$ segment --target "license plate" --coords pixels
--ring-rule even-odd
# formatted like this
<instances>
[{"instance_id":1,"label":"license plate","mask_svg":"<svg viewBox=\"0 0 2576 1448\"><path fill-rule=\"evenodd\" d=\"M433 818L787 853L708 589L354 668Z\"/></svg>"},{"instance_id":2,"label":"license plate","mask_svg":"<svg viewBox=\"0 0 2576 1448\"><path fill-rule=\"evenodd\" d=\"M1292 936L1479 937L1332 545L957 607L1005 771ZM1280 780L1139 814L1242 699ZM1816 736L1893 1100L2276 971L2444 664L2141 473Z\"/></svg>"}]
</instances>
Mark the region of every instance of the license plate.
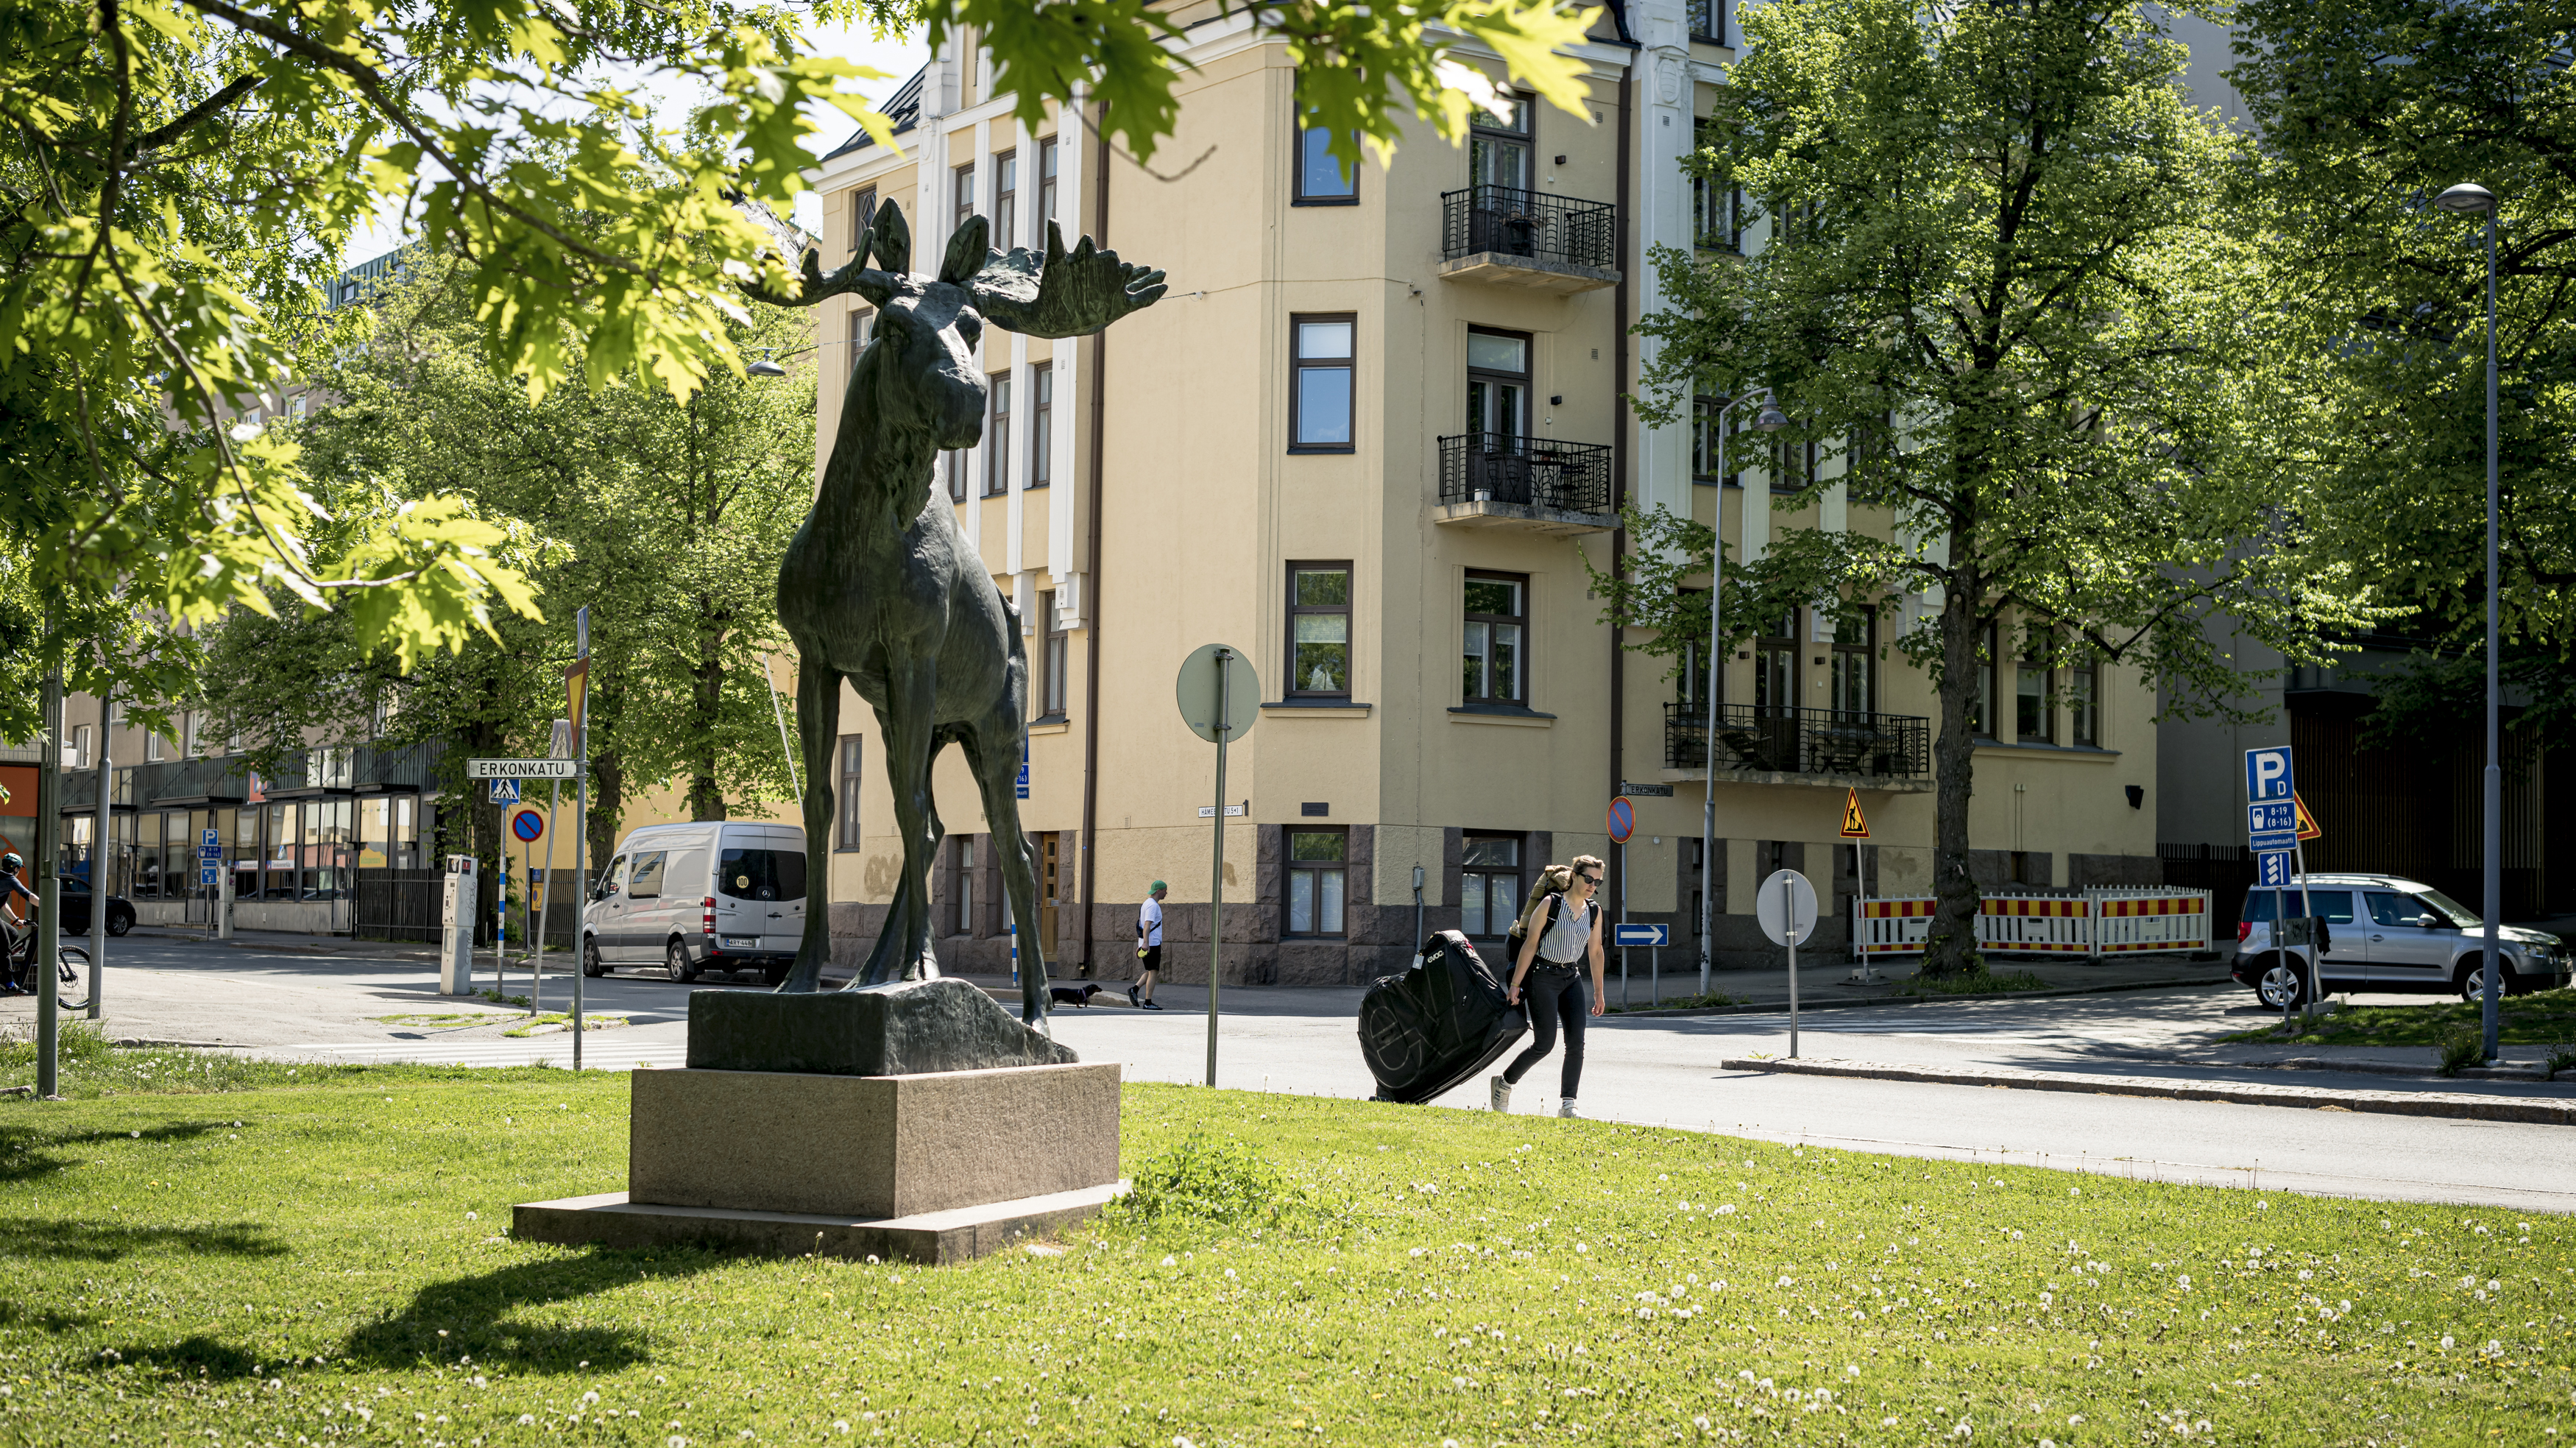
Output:
<instances>
[{"instance_id":1,"label":"license plate","mask_svg":"<svg viewBox=\"0 0 2576 1448\"><path fill-rule=\"evenodd\" d=\"M758 937L748 936L720 936L719 943L723 948L756 948Z\"/></svg>"}]
</instances>

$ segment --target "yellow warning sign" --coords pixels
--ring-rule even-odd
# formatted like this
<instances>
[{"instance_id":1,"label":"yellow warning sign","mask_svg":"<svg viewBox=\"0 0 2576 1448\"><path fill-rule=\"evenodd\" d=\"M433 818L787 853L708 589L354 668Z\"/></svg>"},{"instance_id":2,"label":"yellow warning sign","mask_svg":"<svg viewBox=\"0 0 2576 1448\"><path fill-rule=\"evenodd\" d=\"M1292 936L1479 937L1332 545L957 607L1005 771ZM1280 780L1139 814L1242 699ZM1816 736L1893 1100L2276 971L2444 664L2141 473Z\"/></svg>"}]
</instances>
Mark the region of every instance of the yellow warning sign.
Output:
<instances>
[{"instance_id":1,"label":"yellow warning sign","mask_svg":"<svg viewBox=\"0 0 2576 1448\"><path fill-rule=\"evenodd\" d=\"M2302 842L2320 838L2322 832L2303 800L2294 791L2294 803L2296 822L2296 838Z\"/></svg>"},{"instance_id":2,"label":"yellow warning sign","mask_svg":"<svg viewBox=\"0 0 2576 1448\"><path fill-rule=\"evenodd\" d=\"M1847 789L1847 802L1840 837L1846 839L1869 839L1870 833L1858 799L1856 789Z\"/></svg>"}]
</instances>

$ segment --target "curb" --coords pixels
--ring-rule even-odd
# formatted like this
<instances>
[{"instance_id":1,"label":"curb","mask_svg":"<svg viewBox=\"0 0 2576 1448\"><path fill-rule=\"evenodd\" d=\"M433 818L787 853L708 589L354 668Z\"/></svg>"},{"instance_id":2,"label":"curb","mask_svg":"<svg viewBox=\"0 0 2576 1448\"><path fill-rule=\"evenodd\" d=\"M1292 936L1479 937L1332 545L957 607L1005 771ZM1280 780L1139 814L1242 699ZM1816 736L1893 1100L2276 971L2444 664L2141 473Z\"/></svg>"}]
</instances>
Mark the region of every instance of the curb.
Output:
<instances>
[{"instance_id":1,"label":"curb","mask_svg":"<svg viewBox=\"0 0 2576 1448\"><path fill-rule=\"evenodd\" d=\"M2441 1078L2438 1068L2377 1061L2342 1062L2327 1058L2303 1057L2271 1061L2232 1061L2203 1063L2241 1069L2328 1071L2420 1078ZM2480 1079L2548 1083L2552 1079L2539 1067L2482 1067L2463 1067L2453 1074L2455 1079Z\"/></svg>"},{"instance_id":2,"label":"curb","mask_svg":"<svg viewBox=\"0 0 2576 1448\"><path fill-rule=\"evenodd\" d=\"M1809 1011L2054 998L2137 991L2190 988L2238 983L2230 975L2032 991L1966 995L1893 996L1882 999L1830 1000L1801 1003L1801 1014ZM1776 1003L1665 1009L1651 1008L1605 1012L1627 1018L1714 1016L1787 1013L1789 1007L1785 1001Z\"/></svg>"},{"instance_id":3,"label":"curb","mask_svg":"<svg viewBox=\"0 0 2576 1448\"><path fill-rule=\"evenodd\" d=\"M1758 1072L2111 1095L2313 1109L2330 1107L2355 1112L2576 1126L2576 1101L2494 1098L2462 1094L2334 1091L2302 1087L2176 1082L2153 1078L2048 1073L1978 1068L1940 1069L1855 1062L1730 1058L1719 1062L1722 1069Z\"/></svg>"}]
</instances>

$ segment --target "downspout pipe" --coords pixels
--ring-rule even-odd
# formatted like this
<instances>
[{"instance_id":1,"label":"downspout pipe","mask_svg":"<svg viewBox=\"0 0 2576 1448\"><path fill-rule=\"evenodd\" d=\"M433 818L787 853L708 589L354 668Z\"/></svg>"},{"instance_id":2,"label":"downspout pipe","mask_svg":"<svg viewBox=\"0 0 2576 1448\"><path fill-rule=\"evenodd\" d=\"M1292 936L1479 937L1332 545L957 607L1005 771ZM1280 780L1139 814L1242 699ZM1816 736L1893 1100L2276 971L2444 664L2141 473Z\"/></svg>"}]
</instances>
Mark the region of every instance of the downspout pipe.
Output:
<instances>
[{"instance_id":1,"label":"downspout pipe","mask_svg":"<svg viewBox=\"0 0 2576 1448\"><path fill-rule=\"evenodd\" d=\"M1084 601L1087 615L1083 793L1081 814L1080 877L1082 959L1077 978L1090 979L1096 977L1095 936L1099 753L1101 720L1102 532L1106 328L1091 335L1086 537L1089 598ZM1105 123L1106 103L1097 109L1092 131L1097 138L1095 243L1105 248L1108 243L1110 167L1112 155Z\"/></svg>"},{"instance_id":2,"label":"downspout pipe","mask_svg":"<svg viewBox=\"0 0 2576 1448\"><path fill-rule=\"evenodd\" d=\"M1619 280L1614 289L1617 334L1614 345L1613 514L1620 517L1629 496L1629 466L1634 444L1628 402L1632 278L1636 269L1628 245L1634 233L1632 218L1634 140L1631 121L1635 59L1623 70L1620 83L1616 189ZM1624 735L1625 723L1623 627L1615 621L1610 625L1608 795L1619 796L1624 782ZM1623 516L1611 539L1613 577L1623 577L1629 542ZM1611 851L1619 874L1614 899L1626 901L1626 849Z\"/></svg>"}]
</instances>

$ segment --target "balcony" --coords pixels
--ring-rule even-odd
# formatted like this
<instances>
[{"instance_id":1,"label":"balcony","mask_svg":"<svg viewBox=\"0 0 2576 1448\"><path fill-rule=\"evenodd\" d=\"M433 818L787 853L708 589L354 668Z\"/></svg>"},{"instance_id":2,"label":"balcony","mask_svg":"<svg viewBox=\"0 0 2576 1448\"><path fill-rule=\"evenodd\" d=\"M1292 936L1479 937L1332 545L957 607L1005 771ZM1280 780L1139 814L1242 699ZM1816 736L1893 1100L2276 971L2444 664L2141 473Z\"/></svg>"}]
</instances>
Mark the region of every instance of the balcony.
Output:
<instances>
[{"instance_id":1,"label":"balcony","mask_svg":"<svg viewBox=\"0 0 2576 1448\"><path fill-rule=\"evenodd\" d=\"M1933 788L1929 759L1930 722L1927 718L1832 710L1720 704L1717 725L1717 778L1731 782L1809 784L1902 792L1925 792ZM1667 703L1665 761L1668 777L1697 777L1708 769L1709 722L1706 704Z\"/></svg>"},{"instance_id":2,"label":"balcony","mask_svg":"<svg viewBox=\"0 0 2576 1448\"><path fill-rule=\"evenodd\" d=\"M1500 527L1551 534L1581 534L1609 531L1617 525L1611 498L1612 449L1606 445L1569 443L1488 433L1439 438L1441 523L1470 527Z\"/></svg>"},{"instance_id":3,"label":"balcony","mask_svg":"<svg viewBox=\"0 0 2576 1448\"><path fill-rule=\"evenodd\" d=\"M1443 277L1567 295L1618 284L1618 209L1613 204L1570 199L1539 192L1485 185L1443 194Z\"/></svg>"}]
</instances>

